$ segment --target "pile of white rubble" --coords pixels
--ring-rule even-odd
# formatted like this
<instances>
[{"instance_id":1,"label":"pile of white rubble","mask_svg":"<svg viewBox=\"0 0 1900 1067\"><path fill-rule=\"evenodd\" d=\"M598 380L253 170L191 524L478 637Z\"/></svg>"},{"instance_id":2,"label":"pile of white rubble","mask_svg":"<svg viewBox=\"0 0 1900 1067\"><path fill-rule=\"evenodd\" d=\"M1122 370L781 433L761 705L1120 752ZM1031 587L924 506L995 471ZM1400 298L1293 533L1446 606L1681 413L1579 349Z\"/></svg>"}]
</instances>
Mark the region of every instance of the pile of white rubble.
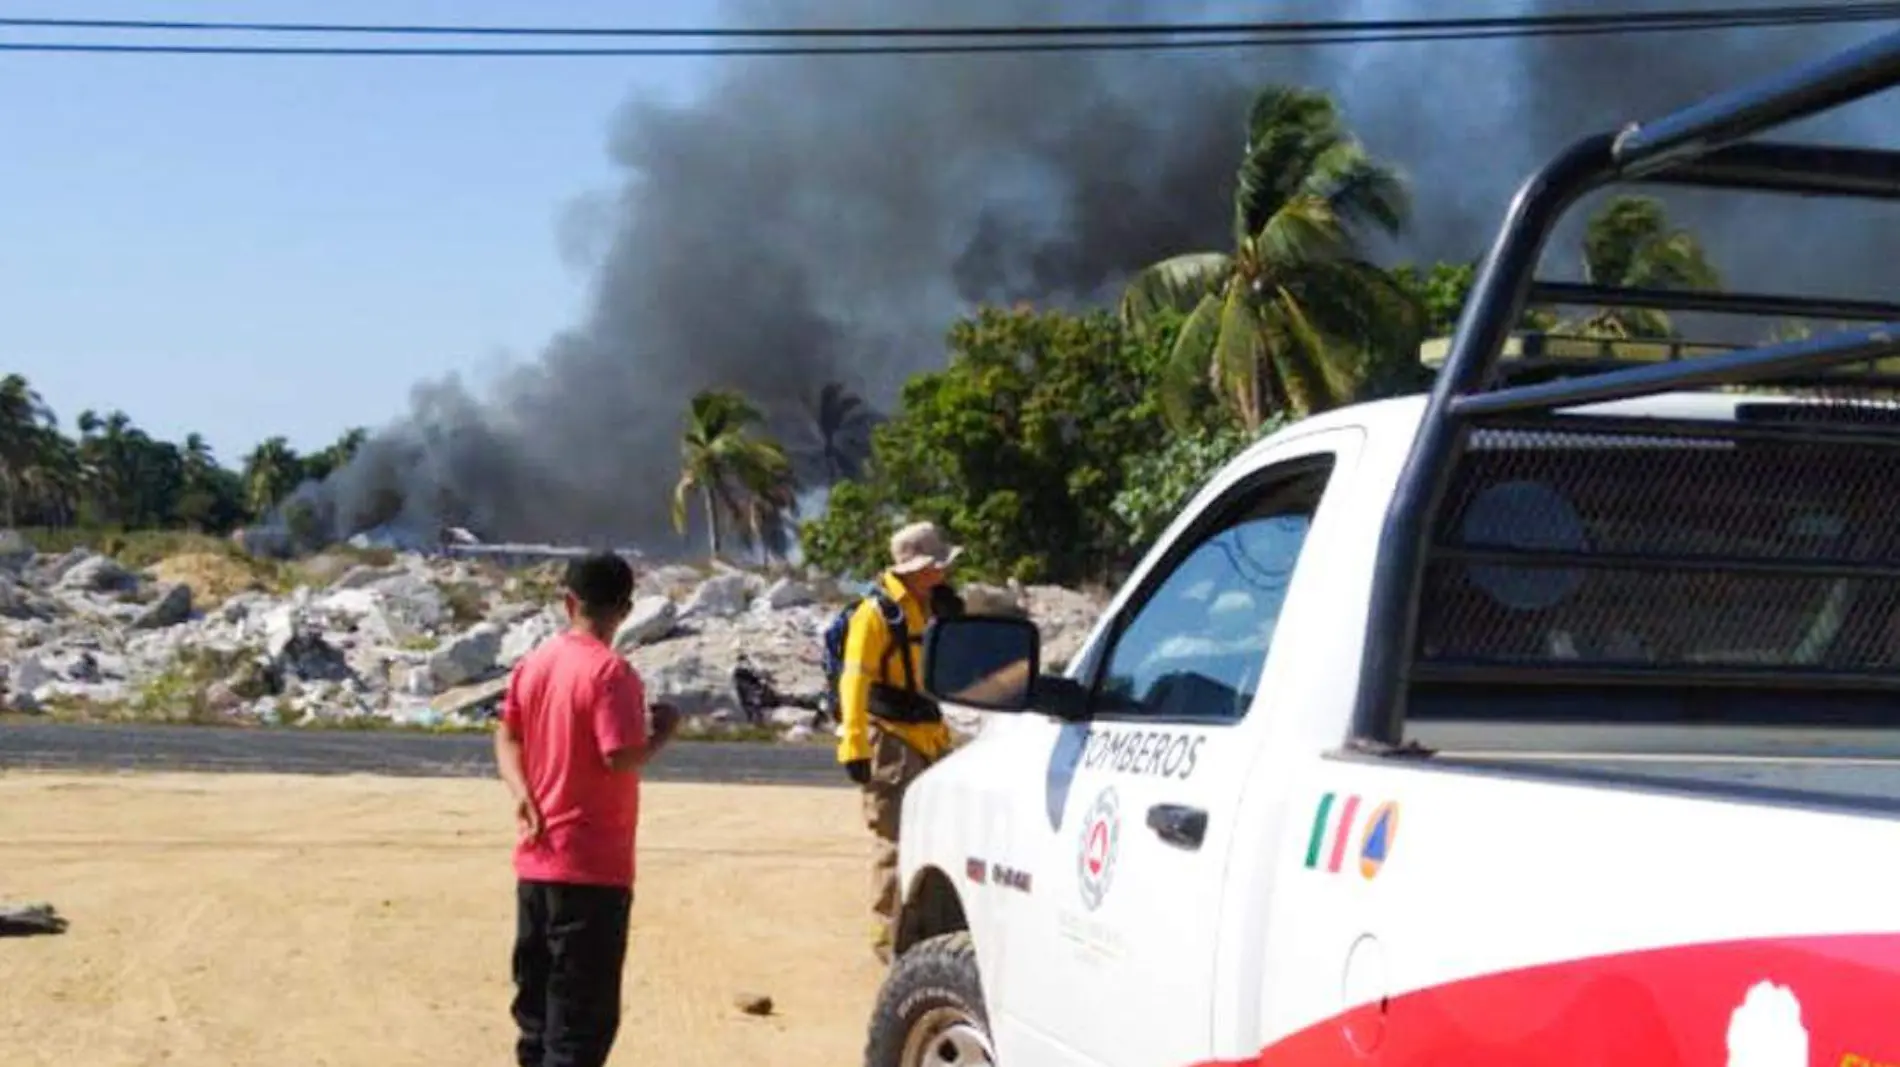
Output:
<instances>
[{"instance_id":1,"label":"pile of white rubble","mask_svg":"<svg viewBox=\"0 0 1900 1067\"><path fill-rule=\"evenodd\" d=\"M88 717L302 725L474 726L493 718L512 663L565 625L549 588L497 567L414 555L401 556L387 566L354 565L320 587L303 586L287 597L249 591L213 605L197 604L190 586L163 583L87 550L40 556L11 532L0 531L0 659L5 707L14 713L84 712ZM820 634L853 590L812 575L774 577L728 568L661 567L642 573L634 611L614 644L641 673L651 696L679 704L693 733L749 730L797 740L812 736L822 679ZM970 588L973 607L1025 611L1042 626L1049 663L1072 654L1101 609L1090 597L1056 587ZM744 701L733 677L740 668L761 682Z\"/></svg>"}]
</instances>

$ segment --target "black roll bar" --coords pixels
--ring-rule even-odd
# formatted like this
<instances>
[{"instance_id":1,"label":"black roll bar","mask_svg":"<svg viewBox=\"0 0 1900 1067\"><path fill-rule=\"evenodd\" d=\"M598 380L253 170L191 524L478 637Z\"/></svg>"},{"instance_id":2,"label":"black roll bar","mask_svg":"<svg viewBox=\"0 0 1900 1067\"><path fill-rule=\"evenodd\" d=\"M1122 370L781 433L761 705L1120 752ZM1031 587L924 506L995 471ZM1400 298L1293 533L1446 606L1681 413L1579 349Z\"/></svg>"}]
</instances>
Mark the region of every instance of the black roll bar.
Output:
<instances>
[{"instance_id":1,"label":"black roll bar","mask_svg":"<svg viewBox=\"0 0 1900 1067\"><path fill-rule=\"evenodd\" d=\"M1629 126L1616 139L1613 161L1625 176L1637 176L1670 168L1673 164L1749 138L1757 134L1826 112L1900 84L1900 33L1889 33L1856 47L1712 97L1647 124Z\"/></svg>"},{"instance_id":2,"label":"black roll bar","mask_svg":"<svg viewBox=\"0 0 1900 1067\"><path fill-rule=\"evenodd\" d=\"M1834 146L1779 143L1748 143L1735 145L1704 157L1687 161L1670 170L1644 175L1638 180L1656 184L1822 196L1842 196L1869 199L1900 199L1900 160L1891 152Z\"/></svg>"},{"instance_id":3,"label":"black roll bar","mask_svg":"<svg viewBox=\"0 0 1900 1067\"><path fill-rule=\"evenodd\" d=\"M1532 304L1644 308L1675 311L1775 317L1814 318L1853 322L1883 322L1900 320L1900 303L1889 302L1710 291L1607 287L1561 282L1535 281L1527 299Z\"/></svg>"},{"instance_id":4,"label":"black roll bar","mask_svg":"<svg viewBox=\"0 0 1900 1067\"><path fill-rule=\"evenodd\" d=\"M1375 751L1401 751L1423 579L1435 517L1476 415L1561 407L1611 396L1642 395L1721 382L1775 378L1900 352L1893 324L1772 346L1506 390L1486 400L1480 397L1494 385L1505 345L1535 285L1534 275L1551 232L1580 198L1609 184L1643 182L1776 193L1886 199L1900 198L1900 152L1853 148L1737 142L1900 85L1900 32L1891 32L1850 50L1718 95L1652 122L1579 139L1529 177L1516 193L1466 303L1387 511L1374 573L1352 734L1354 746ZM1692 294L1704 308L1684 306L1685 293L1670 308L1705 310L1710 294ZM1732 293L1721 310L1744 310ZM1772 297L1778 308L1806 298ZM1611 290L1590 294L1614 304ZM1831 312L1852 306L1834 301Z\"/></svg>"},{"instance_id":5,"label":"black roll bar","mask_svg":"<svg viewBox=\"0 0 1900 1067\"><path fill-rule=\"evenodd\" d=\"M1683 360L1623 368L1578 379L1562 379L1457 397L1450 402L1450 416L1460 419L1636 398L1674 390L1777 380L1796 373L1878 358L1900 350L1900 321L1872 327Z\"/></svg>"}]
</instances>

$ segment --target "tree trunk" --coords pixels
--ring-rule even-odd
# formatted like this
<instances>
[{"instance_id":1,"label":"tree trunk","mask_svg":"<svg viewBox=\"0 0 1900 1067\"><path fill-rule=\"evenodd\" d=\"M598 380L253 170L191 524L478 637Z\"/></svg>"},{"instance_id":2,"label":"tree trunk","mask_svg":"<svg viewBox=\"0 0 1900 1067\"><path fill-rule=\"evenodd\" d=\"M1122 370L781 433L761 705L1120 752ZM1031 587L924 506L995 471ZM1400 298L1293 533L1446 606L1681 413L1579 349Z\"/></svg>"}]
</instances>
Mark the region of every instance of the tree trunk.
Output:
<instances>
[{"instance_id":1,"label":"tree trunk","mask_svg":"<svg viewBox=\"0 0 1900 1067\"><path fill-rule=\"evenodd\" d=\"M707 517L709 537L710 552L713 559L719 558L720 552L719 518L713 493L710 486L702 486L702 498Z\"/></svg>"}]
</instances>

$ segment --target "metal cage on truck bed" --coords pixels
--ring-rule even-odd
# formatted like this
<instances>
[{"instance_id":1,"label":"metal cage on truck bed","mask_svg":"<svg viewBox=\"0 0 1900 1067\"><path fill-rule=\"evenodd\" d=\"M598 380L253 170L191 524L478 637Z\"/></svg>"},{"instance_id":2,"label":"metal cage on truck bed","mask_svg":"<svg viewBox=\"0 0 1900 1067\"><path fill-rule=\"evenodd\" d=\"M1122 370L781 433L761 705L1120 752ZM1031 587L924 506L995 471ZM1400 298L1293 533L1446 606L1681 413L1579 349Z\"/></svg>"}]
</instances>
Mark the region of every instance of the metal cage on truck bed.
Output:
<instances>
[{"instance_id":1,"label":"metal cage on truck bed","mask_svg":"<svg viewBox=\"0 0 1900 1067\"><path fill-rule=\"evenodd\" d=\"M1457 326L1385 520L1370 609L1352 739L1358 747L1385 752L1404 746L1407 717L1426 719L1479 693L1533 711L1534 718L1690 722L1719 703L1719 721L1775 721L1775 702L1802 693L1804 721L1900 725L1900 370L1900 303L1757 294L1637 290L1542 282L1533 277L1550 232L1583 195L1621 183L1649 183L1793 195L1900 200L1900 151L1749 140L1900 84L1900 31L1816 63L1710 99L1659 120L1579 140L1530 177L1516 195ZM1503 355L1524 307L1533 303L1820 319L1873 324L1760 347L1682 354L1637 365L1592 361L1567 373L1510 379ZM1617 401L1702 390L1678 411L1619 412Z\"/></svg>"}]
</instances>

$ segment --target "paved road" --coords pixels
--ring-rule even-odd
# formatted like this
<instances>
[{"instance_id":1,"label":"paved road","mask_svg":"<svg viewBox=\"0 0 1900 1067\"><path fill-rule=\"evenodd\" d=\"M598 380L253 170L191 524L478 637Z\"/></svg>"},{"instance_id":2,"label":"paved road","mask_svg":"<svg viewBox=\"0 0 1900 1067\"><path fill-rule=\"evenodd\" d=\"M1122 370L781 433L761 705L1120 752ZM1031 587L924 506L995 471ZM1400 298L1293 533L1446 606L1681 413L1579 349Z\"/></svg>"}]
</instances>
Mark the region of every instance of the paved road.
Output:
<instances>
[{"instance_id":1,"label":"paved road","mask_svg":"<svg viewBox=\"0 0 1900 1067\"><path fill-rule=\"evenodd\" d=\"M373 774L422 777L486 777L493 774L489 739L484 735L433 735L383 731L302 730L195 727L91 726L34 723L0 724L0 769L151 770L331 774ZM822 746L687 742L676 743L647 769L649 780L683 782L845 785L829 750Z\"/></svg>"}]
</instances>

